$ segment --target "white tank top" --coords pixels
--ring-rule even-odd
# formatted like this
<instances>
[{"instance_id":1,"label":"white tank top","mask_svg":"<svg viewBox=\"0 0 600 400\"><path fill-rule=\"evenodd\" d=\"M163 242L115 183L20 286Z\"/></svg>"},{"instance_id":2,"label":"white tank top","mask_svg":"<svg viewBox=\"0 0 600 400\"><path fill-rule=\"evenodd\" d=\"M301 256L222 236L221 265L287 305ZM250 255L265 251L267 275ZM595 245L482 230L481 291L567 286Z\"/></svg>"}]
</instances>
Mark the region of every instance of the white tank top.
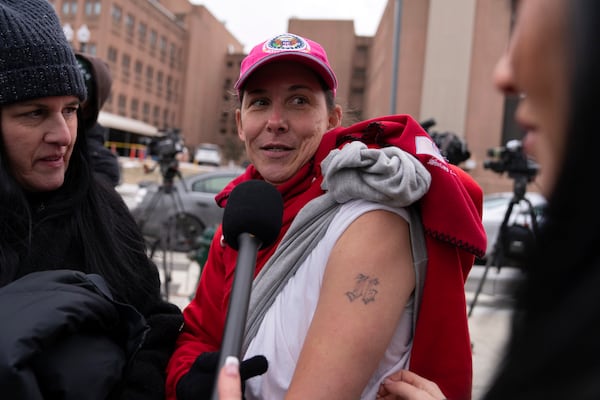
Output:
<instances>
[{"instance_id":1,"label":"white tank top","mask_svg":"<svg viewBox=\"0 0 600 400\"><path fill-rule=\"evenodd\" d=\"M242 360L257 355L264 355L270 364L266 374L246 380L245 399L250 400L270 400L283 399L291 381L300 352L318 302L323 277L329 255L340 236L353 221L366 212L379 209L391 211L403 217L406 221L410 222L407 210L390 208L383 205L362 200L355 200L343 204L329 226L325 235L281 291L264 317L255 337L250 343L247 351ZM412 294L399 322L391 342L378 366L361 395L361 399L375 399L378 388L385 377L401 368L407 368L412 344L413 318L413 297Z\"/></svg>"}]
</instances>

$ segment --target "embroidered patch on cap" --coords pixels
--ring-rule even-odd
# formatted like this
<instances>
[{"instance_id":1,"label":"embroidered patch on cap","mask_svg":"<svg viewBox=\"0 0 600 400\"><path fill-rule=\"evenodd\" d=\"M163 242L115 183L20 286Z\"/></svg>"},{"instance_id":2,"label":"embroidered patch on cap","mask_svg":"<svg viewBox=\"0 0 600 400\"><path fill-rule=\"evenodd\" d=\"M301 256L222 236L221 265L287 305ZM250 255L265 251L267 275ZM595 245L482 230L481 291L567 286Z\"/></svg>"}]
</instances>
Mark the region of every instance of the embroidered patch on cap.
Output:
<instances>
[{"instance_id":1,"label":"embroidered patch on cap","mask_svg":"<svg viewBox=\"0 0 600 400\"><path fill-rule=\"evenodd\" d=\"M270 53L281 51L297 51L310 52L310 47L308 43L302 38L296 35L290 34L288 33L279 35L270 40L266 41L263 46L263 52Z\"/></svg>"}]
</instances>

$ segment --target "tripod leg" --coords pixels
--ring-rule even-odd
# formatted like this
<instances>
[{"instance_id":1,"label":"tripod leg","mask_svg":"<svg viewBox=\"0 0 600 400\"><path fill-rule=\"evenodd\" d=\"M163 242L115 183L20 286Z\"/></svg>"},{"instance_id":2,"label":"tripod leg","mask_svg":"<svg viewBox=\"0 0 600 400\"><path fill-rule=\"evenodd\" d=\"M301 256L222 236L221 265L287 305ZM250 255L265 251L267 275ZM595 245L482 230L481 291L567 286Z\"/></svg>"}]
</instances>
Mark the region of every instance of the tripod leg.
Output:
<instances>
[{"instance_id":1,"label":"tripod leg","mask_svg":"<svg viewBox=\"0 0 600 400\"><path fill-rule=\"evenodd\" d=\"M163 258L162 262L163 266L163 276L164 294L165 300L168 301L170 293L169 294L170 289L171 275L168 263L167 256L167 245L162 238L162 253Z\"/></svg>"},{"instance_id":2,"label":"tripod leg","mask_svg":"<svg viewBox=\"0 0 600 400\"><path fill-rule=\"evenodd\" d=\"M172 274L174 262L174 252L179 244L178 239L179 219L183 216L187 216L182 198L181 198L176 186L171 182L164 184L161 188L159 195L168 195L171 200L171 206L176 211L172 216L167 218L160 232L158 241L161 245L163 258L162 263L163 274L164 294L168 302L170 294L170 284L172 280ZM181 173L177 173L177 176L182 179ZM182 180L185 190L185 182ZM182 236L188 236L183 233Z\"/></svg>"},{"instance_id":3,"label":"tripod leg","mask_svg":"<svg viewBox=\"0 0 600 400\"><path fill-rule=\"evenodd\" d=\"M469 305L468 317L470 317L477 301L480 293L486 280L489 269L492 264L492 261L496 258L495 254L497 253L495 249L486 262L484 271L482 276L479 282L470 306Z\"/></svg>"},{"instance_id":4,"label":"tripod leg","mask_svg":"<svg viewBox=\"0 0 600 400\"><path fill-rule=\"evenodd\" d=\"M149 218L154 212L156 207L161 199L162 191L162 187L159 187L157 191L153 194L150 200L146 209L139 213L136 221L141 230L143 231L143 228L146 222Z\"/></svg>"},{"instance_id":5,"label":"tripod leg","mask_svg":"<svg viewBox=\"0 0 600 400\"><path fill-rule=\"evenodd\" d=\"M180 197L176 187L172 186L168 192L170 196L176 212L171 218L168 218L165 225L161 231L161 238L163 254L163 259L164 291L166 300L169 301L170 291L170 284L172 280L172 273L174 261L174 256L173 252L176 245L177 233L177 219L179 214L183 213L184 208L182 199Z\"/></svg>"},{"instance_id":6,"label":"tripod leg","mask_svg":"<svg viewBox=\"0 0 600 400\"><path fill-rule=\"evenodd\" d=\"M168 226L161 228L156 239L150 244L150 253L149 258L153 259L159 250L162 250L162 260L164 295L165 298L168 302L171 277L169 263L167 259L168 241L168 232L165 232L165 227L168 231ZM139 214L137 221L136 221L142 231L146 222L155 214L157 206L163 202L166 191L166 185L161 185L153 195L144 211Z\"/></svg>"},{"instance_id":7,"label":"tripod leg","mask_svg":"<svg viewBox=\"0 0 600 400\"><path fill-rule=\"evenodd\" d=\"M484 272L476 290L474 297L470 305L468 313L468 317L470 317L477 301L479 295L485 282L490 266L495 264L499 271L504 260L504 248L503 248L505 232L514 206L519 200L513 197L510 202L498 232L498 235L494 244L493 250L486 263Z\"/></svg>"},{"instance_id":8,"label":"tripod leg","mask_svg":"<svg viewBox=\"0 0 600 400\"><path fill-rule=\"evenodd\" d=\"M531 220L531 225L534 238L537 238L538 234L538 225L537 216L535 213L534 208L530 200L524 197L522 200L523 201L527 204L528 208L528 213Z\"/></svg>"},{"instance_id":9,"label":"tripod leg","mask_svg":"<svg viewBox=\"0 0 600 400\"><path fill-rule=\"evenodd\" d=\"M156 240L151 244L150 249L150 253L149 258L153 258L159 244L160 244L160 240Z\"/></svg>"}]
</instances>

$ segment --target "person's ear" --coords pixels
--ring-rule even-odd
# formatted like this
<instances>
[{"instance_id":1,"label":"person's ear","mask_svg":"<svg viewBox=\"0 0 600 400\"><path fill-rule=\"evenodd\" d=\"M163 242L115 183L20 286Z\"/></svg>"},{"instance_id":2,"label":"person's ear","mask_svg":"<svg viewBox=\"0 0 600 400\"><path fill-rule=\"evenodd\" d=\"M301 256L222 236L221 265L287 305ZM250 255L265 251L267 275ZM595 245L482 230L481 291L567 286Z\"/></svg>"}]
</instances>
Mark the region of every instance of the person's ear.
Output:
<instances>
[{"instance_id":1,"label":"person's ear","mask_svg":"<svg viewBox=\"0 0 600 400\"><path fill-rule=\"evenodd\" d=\"M328 128L328 129L332 129L337 127L341 125L343 112L341 106L337 103L333 110L329 113Z\"/></svg>"},{"instance_id":2,"label":"person's ear","mask_svg":"<svg viewBox=\"0 0 600 400\"><path fill-rule=\"evenodd\" d=\"M237 130L238 136L240 140L245 141L245 133L244 135L241 119L241 111L238 107L235 112L235 117Z\"/></svg>"}]
</instances>

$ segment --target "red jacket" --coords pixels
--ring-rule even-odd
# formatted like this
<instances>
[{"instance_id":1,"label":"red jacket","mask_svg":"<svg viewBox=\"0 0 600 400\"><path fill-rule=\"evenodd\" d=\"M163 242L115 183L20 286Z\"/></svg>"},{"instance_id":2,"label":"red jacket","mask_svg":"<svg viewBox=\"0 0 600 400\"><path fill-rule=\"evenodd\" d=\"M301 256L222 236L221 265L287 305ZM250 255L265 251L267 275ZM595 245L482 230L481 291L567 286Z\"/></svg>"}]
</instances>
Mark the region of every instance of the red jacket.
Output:
<instances>
[{"instance_id":1,"label":"red jacket","mask_svg":"<svg viewBox=\"0 0 600 400\"><path fill-rule=\"evenodd\" d=\"M293 179L277 187L284 199L284 212L282 229L276 243L258 252L255 276L272 254L298 212L307 202L322 194L320 163L331 150L342 146L352 140L360 140L371 147L394 145L416 156L431 172L432 182L429 191L419 202L426 236L428 259L427 272L411 356L410 370L436 382L449 399L470 399L472 387L472 362L464 284L476 256L482 256L486 247L486 238L481 221L483 193L473 179L459 168L445 162L439 155L429 136L414 119L403 114L367 120L346 128L340 127L326 133L313 160L302 168ZM183 312L185 323L167 370L167 397L174 400L176 383L189 369L200 353L220 349L236 261L237 252L221 243L221 227L216 231L195 297ZM249 179L261 179L251 164L244 174L237 178L215 198L222 207L226 204L227 197L235 185Z\"/></svg>"}]
</instances>

